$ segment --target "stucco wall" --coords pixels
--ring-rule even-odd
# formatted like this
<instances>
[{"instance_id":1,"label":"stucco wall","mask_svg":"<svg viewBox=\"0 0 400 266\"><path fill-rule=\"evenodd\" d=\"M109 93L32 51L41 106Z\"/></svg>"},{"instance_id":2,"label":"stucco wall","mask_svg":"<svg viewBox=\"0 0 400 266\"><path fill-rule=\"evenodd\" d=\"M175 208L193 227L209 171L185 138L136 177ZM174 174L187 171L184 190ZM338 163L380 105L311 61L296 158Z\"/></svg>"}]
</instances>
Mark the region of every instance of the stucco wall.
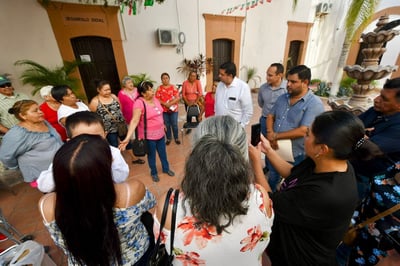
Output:
<instances>
[{"instance_id":1,"label":"stucco wall","mask_svg":"<svg viewBox=\"0 0 400 266\"><path fill-rule=\"evenodd\" d=\"M186 78L176 70L183 58L192 58L200 53L205 53L205 26L203 14L220 14L228 9L244 3L244 0L167 0L163 5L156 4L144 10L140 7L136 16L128 14L127 10L119 16L119 20L128 74L146 73L159 83L161 72L170 72L172 83L180 83ZM311 30L309 43L304 63L311 67L313 77L328 80L332 80L336 72L337 62L342 46L344 31L343 23L349 0L331 0L332 10L330 14L320 18L315 17L315 7L321 0L299 1L296 11L292 11L292 1L272 0L270 4L264 0L263 3L246 11L238 9L228 15L245 17L242 27L242 34L240 60L240 67L244 65L257 68L263 83L265 79L265 70L270 63L283 61L286 42L286 35L288 26L287 21L313 23ZM18 79L22 68L14 66L14 62L21 59L31 59L44 65L53 67L62 63L62 59L56 43L46 10L35 0L15 0L11 1L0 1L0 33L2 37L0 73L10 73L16 89L28 93L33 89L29 86L22 86ZM186 40L181 53L177 53L175 46L159 46L156 36L157 28L172 28L185 33ZM400 36L388 45L389 50L382 60L391 64L397 58ZM390 0L383 3L380 9L397 4L398 0Z\"/></svg>"},{"instance_id":2,"label":"stucco wall","mask_svg":"<svg viewBox=\"0 0 400 266\"><path fill-rule=\"evenodd\" d=\"M29 59L46 66L55 66L60 65L62 61L47 14L46 10L42 8L40 4L34 0L14 0L12 1L0 1L0 8L1 12L0 21L1 50L0 55L0 73L9 73L15 89L31 95L32 86L27 85L23 87L19 79L20 74L23 68L19 66L14 66L14 62L18 60ZM38 95L35 99L41 99Z\"/></svg>"}]
</instances>

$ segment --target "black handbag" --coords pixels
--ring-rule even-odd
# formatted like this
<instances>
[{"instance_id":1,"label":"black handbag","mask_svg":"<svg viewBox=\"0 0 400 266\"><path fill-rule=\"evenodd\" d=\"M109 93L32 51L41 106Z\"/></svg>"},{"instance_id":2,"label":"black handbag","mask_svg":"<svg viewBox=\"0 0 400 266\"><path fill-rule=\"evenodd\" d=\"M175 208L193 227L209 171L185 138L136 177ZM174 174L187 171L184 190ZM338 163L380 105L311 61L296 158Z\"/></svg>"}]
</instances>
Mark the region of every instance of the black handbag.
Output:
<instances>
[{"instance_id":1,"label":"black handbag","mask_svg":"<svg viewBox=\"0 0 400 266\"><path fill-rule=\"evenodd\" d=\"M136 156L140 157L144 156L148 153L147 138L147 124L146 107L144 102L142 101L143 102L144 110L144 139L138 139L138 131L136 126L135 133L136 137L135 138L132 142L132 146L133 154Z\"/></svg>"},{"instance_id":2,"label":"black handbag","mask_svg":"<svg viewBox=\"0 0 400 266\"><path fill-rule=\"evenodd\" d=\"M161 236L162 230L165 224L169 203L170 197L174 189L170 188L167 193L164 205L161 219L160 226L159 234L154 248L151 254L147 266L168 266L172 265L172 262L174 258L173 251L174 235L175 231L176 219L176 215L179 193L179 189L175 190L174 195L174 200L172 214L171 222L170 251L169 255L166 250L165 244L161 244Z\"/></svg>"}]
</instances>

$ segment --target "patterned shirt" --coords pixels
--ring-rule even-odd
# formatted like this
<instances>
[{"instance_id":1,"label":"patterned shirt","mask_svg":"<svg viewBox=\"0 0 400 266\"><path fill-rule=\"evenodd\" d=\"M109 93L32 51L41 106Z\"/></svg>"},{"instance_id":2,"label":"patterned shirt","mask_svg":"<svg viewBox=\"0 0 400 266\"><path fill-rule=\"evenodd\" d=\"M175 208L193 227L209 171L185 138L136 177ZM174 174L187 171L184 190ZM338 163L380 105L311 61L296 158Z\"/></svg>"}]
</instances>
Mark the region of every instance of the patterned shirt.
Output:
<instances>
[{"instance_id":1,"label":"patterned shirt","mask_svg":"<svg viewBox=\"0 0 400 266\"><path fill-rule=\"evenodd\" d=\"M148 234L143 224L140 220L142 214L155 206L156 202L154 195L147 189L144 197L138 204L125 208L114 208L114 221L117 227L119 234L121 245L122 260L123 264L121 265L132 265L140 259L147 250L150 243ZM73 260L68 251L65 247L65 243L60 230L55 221L48 223L44 223L50 234L54 242L61 248L68 257L68 265L74 265Z\"/></svg>"},{"instance_id":2,"label":"patterned shirt","mask_svg":"<svg viewBox=\"0 0 400 266\"><path fill-rule=\"evenodd\" d=\"M104 124L105 130L108 133L116 133L118 130L118 122L122 122L125 121L123 116L121 110L119 103L114 98L111 103L107 104L103 103L101 103L99 99L98 103L96 113L100 115L102 118Z\"/></svg>"},{"instance_id":3,"label":"patterned shirt","mask_svg":"<svg viewBox=\"0 0 400 266\"><path fill-rule=\"evenodd\" d=\"M217 234L215 226L207 225L197 225L196 220L191 213L188 201L183 201L184 194L180 192L177 211L173 253L175 257L173 261L173 265L261 265L261 256L269 242L274 215L267 217L263 195L257 187L259 185L251 185L248 199L242 203L248 207L247 214L236 217L231 225L227 228L221 234ZM166 249L169 254L170 248L170 231L164 228L162 232L162 242L166 244ZM159 221L155 215L154 232L157 240L159 231ZM170 204L174 203L171 197Z\"/></svg>"}]
</instances>

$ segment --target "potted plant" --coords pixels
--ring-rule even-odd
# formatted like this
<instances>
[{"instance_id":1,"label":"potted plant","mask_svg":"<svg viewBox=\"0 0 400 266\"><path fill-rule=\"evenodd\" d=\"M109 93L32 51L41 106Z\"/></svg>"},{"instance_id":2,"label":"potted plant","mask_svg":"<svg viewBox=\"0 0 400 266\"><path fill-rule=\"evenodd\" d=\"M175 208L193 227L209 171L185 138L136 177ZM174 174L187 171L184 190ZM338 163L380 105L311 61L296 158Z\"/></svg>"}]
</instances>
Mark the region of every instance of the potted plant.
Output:
<instances>
[{"instance_id":1,"label":"potted plant","mask_svg":"<svg viewBox=\"0 0 400 266\"><path fill-rule=\"evenodd\" d=\"M20 77L23 84L29 84L33 86L32 95L34 95L44 86L50 85L54 86L59 85L66 85L70 87L77 96L78 98L85 97L84 95L81 95L79 88L79 79L70 75L75 71L76 71L77 67L83 64L88 64L88 62L84 62L76 60L71 62L67 61L64 61L62 66L57 66L52 69L44 66L38 63L31 60L17 60L14 64L18 66L25 66L26 68L22 73Z\"/></svg>"},{"instance_id":2,"label":"potted plant","mask_svg":"<svg viewBox=\"0 0 400 266\"><path fill-rule=\"evenodd\" d=\"M186 59L186 58L182 61L181 66L177 67L178 72L183 73L187 78L188 74L192 71L196 71L198 79L199 77L209 73L212 71L213 63L213 59L211 58L207 58L202 54L200 53L199 55L192 59Z\"/></svg>"},{"instance_id":3,"label":"potted plant","mask_svg":"<svg viewBox=\"0 0 400 266\"><path fill-rule=\"evenodd\" d=\"M250 82L253 82L254 86L250 88L252 89L252 92L258 92L257 83L257 81L261 83L261 78L258 74L257 76L257 68L255 67L250 67L244 66L240 69L246 71L246 77L245 79L247 84L250 86Z\"/></svg>"},{"instance_id":4,"label":"potted plant","mask_svg":"<svg viewBox=\"0 0 400 266\"><path fill-rule=\"evenodd\" d=\"M146 81L153 83L153 84L157 82L153 80L152 80L150 76L149 76L145 73L141 73L137 74L130 75L131 79L132 78L133 83L135 87L138 87L141 82Z\"/></svg>"}]
</instances>

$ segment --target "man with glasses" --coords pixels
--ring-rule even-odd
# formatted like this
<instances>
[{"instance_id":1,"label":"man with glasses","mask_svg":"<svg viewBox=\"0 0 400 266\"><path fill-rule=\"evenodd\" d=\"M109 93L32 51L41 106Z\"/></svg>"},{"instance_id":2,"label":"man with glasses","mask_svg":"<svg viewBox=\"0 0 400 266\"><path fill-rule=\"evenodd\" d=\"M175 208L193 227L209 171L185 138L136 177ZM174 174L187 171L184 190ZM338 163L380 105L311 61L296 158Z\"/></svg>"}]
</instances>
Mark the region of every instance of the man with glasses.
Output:
<instances>
[{"instance_id":1,"label":"man with glasses","mask_svg":"<svg viewBox=\"0 0 400 266\"><path fill-rule=\"evenodd\" d=\"M19 122L13 114L9 114L8 111L14 104L16 102L22 100L26 100L30 98L26 95L21 93L14 93L14 89L11 82L8 78L4 76L0 76L0 136L4 135L10 128Z\"/></svg>"},{"instance_id":2,"label":"man with glasses","mask_svg":"<svg viewBox=\"0 0 400 266\"><path fill-rule=\"evenodd\" d=\"M278 97L271 111L267 117L267 138L274 149L279 149L278 140L290 140L292 148L292 155L294 159L293 164L295 165L299 163L303 160L305 155L304 148L304 137L315 117L324 111L324 107L320 98L314 95L312 91L308 88L311 78L311 71L306 65L299 65L290 69L287 74L287 92ZM269 170L268 181L273 191L277 191L276 190L281 178L279 174L273 167L269 161L267 160Z\"/></svg>"}]
</instances>

